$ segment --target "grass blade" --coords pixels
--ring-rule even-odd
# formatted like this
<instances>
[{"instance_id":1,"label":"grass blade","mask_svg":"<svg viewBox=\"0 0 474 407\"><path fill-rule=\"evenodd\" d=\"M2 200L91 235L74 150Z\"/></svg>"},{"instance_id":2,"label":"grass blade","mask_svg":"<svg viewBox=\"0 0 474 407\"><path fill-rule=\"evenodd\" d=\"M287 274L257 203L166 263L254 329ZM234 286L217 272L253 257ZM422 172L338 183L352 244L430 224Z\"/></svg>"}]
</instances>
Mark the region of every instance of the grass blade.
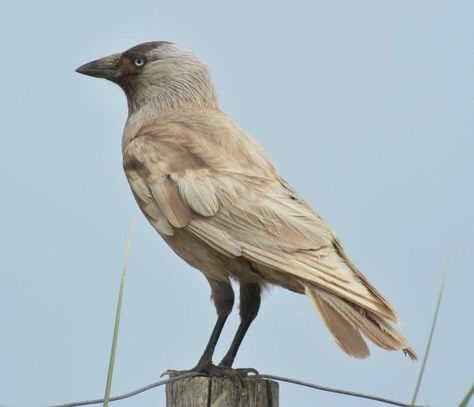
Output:
<instances>
[{"instance_id":1,"label":"grass blade","mask_svg":"<svg viewBox=\"0 0 474 407\"><path fill-rule=\"evenodd\" d=\"M108 407L110 397L113 373L115 361L116 349L118 338L119 329L123 294L124 287L125 283L125 279L128 267L128 260L131 242L133 231L133 221L131 227L130 225L129 233L124 255L123 264L119 294L116 311L115 323L112 343L109 364L106 386L104 398L103 407Z\"/></svg>"},{"instance_id":2,"label":"grass blade","mask_svg":"<svg viewBox=\"0 0 474 407\"><path fill-rule=\"evenodd\" d=\"M472 385L470 389L469 389L467 393L459 405L459 407L467 407L469 402L472 397L474 393L474 385Z\"/></svg>"},{"instance_id":3,"label":"grass blade","mask_svg":"<svg viewBox=\"0 0 474 407\"><path fill-rule=\"evenodd\" d=\"M439 293L435 310L432 324L429 337L425 351L422 364L416 385L410 406L414 406L415 404L418 393L421 383L427 361L429 354L432 340L437 320L443 292L444 287L444 283L446 272L446 268L442 279Z\"/></svg>"}]
</instances>

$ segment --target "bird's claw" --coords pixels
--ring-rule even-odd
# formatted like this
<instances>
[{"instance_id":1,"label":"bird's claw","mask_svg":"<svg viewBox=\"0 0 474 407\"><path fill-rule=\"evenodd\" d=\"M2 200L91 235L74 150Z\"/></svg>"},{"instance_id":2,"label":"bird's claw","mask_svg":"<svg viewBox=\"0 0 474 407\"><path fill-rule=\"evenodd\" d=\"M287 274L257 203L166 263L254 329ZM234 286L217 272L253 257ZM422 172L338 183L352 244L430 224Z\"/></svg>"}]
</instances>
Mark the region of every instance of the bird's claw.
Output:
<instances>
[{"instance_id":1,"label":"bird's claw","mask_svg":"<svg viewBox=\"0 0 474 407\"><path fill-rule=\"evenodd\" d=\"M236 369L229 367L219 365L218 368L220 368L220 376L228 378L234 385L234 386L242 388L244 385L244 379L249 377L250 374L257 375L259 374L257 370L253 368L236 368Z\"/></svg>"},{"instance_id":2,"label":"bird's claw","mask_svg":"<svg viewBox=\"0 0 474 407\"><path fill-rule=\"evenodd\" d=\"M177 370L169 369L162 373L160 377L167 376L170 378L173 378L190 373L202 374L203 376L220 377L225 377L232 381L235 384L243 385L243 379L248 377L251 375L259 375L259 373L256 369L252 368L234 368L223 366L221 365L217 366L211 363L209 363L202 366L198 365L192 369L188 370Z\"/></svg>"}]
</instances>

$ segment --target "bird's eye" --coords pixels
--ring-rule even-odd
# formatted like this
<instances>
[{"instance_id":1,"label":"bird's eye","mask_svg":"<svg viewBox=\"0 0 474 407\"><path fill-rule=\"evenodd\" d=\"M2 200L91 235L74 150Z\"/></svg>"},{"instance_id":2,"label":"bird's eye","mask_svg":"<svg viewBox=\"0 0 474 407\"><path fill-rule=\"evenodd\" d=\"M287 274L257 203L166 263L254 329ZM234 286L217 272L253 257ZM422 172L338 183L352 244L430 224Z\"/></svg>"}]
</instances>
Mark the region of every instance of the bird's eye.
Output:
<instances>
[{"instance_id":1,"label":"bird's eye","mask_svg":"<svg viewBox=\"0 0 474 407\"><path fill-rule=\"evenodd\" d=\"M143 67L145 63L144 59L140 58L136 58L135 60L134 58L134 62L133 60L135 66L138 67Z\"/></svg>"}]
</instances>

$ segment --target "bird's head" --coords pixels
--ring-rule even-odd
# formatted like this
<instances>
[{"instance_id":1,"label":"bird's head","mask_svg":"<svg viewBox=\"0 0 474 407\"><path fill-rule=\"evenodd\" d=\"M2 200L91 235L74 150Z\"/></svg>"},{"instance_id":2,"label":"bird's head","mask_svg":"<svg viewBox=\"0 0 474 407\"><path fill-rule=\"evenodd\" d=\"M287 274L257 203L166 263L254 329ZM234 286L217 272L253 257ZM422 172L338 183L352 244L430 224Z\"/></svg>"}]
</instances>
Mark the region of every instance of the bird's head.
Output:
<instances>
[{"instance_id":1,"label":"bird's head","mask_svg":"<svg viewBox=\"0 0 474 407\"><path fill-rule=\"evenodd\" d=\"M124 91L127 97L130 114L146 105L153 104L160 110L201 107L217 108L217 99L210 75L206 66L199 58L189 51L175 44L167 42L148 42L131 48L124 52L115 54L90 62L79 67L76 71L85 75L107 79L119 85Z\"/></svg>"}]
</instances>

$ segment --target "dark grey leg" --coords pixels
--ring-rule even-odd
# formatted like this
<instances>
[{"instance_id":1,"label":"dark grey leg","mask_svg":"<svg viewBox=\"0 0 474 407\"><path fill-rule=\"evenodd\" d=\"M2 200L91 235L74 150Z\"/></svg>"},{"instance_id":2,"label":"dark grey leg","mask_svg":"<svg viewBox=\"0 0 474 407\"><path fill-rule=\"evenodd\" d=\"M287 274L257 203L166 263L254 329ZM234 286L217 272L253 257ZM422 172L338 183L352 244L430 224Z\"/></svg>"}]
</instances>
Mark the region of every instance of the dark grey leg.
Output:
<instances>
[{"instance_id":1,"label":"dark grey leg","mask_svg":"<svg viewBox=\"0 0 474 407\"><path fill-rule=\"evenodd\" d=\"M261 299L261 288L259 284L255 284L241 283L240 288L240 310L241 322L236 333L236 334L228 351L219 365L220 367L231 368L242 341L250 325L257 315L260 307ZM254 369L246 369L250 371L254 371Z\"/></svg>"},{"instance_id":2,"label":"dark grey leg","mask_svg":"<svg viewBox=\"0 0 474 407\"><path fill-rule=\"evenodd\" d=\"M212 365L212 357L217 343L227 318L232 310L234 302L234 294L231 286L229 282L224 282L208 279L211 287L212 299L215 305L218 317L212 332L208 343L200 359L196 368L202 367L204 368Z\"/></svg>"}]
</instances>

